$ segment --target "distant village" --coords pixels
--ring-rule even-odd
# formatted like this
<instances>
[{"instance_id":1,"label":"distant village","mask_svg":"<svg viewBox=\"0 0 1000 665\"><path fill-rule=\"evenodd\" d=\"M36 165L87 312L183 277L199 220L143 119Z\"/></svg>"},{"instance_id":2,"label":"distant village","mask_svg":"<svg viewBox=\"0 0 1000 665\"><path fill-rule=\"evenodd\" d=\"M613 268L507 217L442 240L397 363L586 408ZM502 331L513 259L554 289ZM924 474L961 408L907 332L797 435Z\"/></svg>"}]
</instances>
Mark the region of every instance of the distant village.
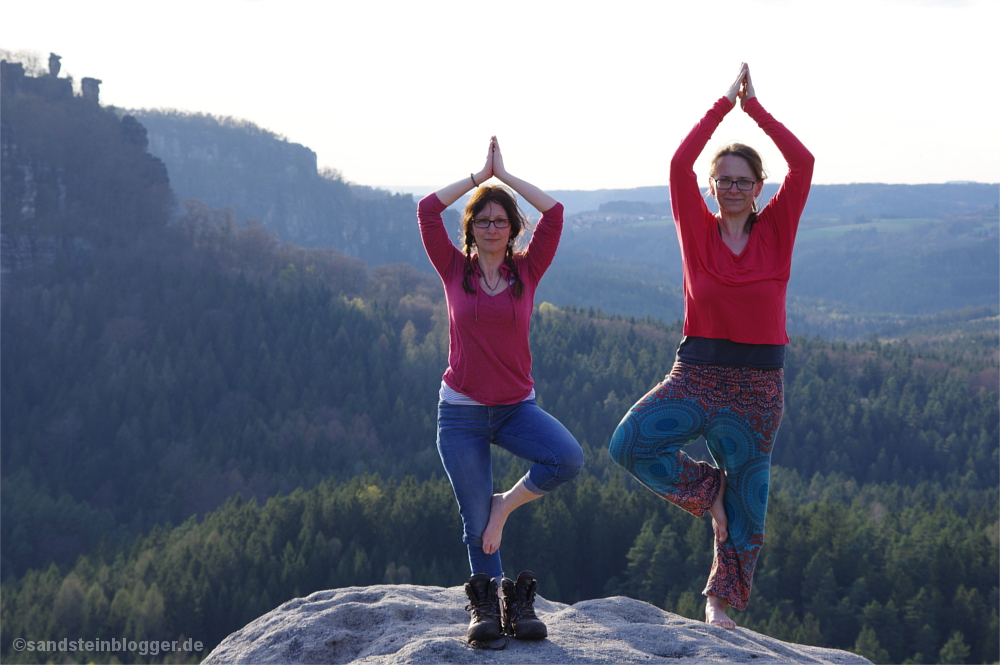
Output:
<instances>
[{"instance_id":1,"label":"distant village","mask_svg":"<svg viewBox=\"0 0 1000 665\"><path fill-rule=\"evenodd\" d=\"M668 202L655 203L634 201L610 201L599 205L598 211L584 211L566 216L565 223L572 228L587 228L595 226L624 225L646 222L668 222L672 221Z\"/></svg>"}]
</instances>

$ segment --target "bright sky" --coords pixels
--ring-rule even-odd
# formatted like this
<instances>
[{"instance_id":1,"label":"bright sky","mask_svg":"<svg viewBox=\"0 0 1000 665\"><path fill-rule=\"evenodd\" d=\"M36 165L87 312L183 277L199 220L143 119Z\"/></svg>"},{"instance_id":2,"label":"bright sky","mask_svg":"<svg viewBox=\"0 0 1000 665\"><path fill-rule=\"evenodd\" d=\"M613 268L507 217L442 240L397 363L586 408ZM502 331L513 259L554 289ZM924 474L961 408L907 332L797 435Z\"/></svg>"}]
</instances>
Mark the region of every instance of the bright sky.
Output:
<instances>
[{"instance_id":1,"label":"bright sky","mask_svg":"<svg viewBox=\"0 0 1000 665\"><path fill-rule=\"evenodd\" d=\"M995 66L1000 9L998 0L846 0L810 3L801 0L552 2L548 0L508 0L502 3L449 0L173 0L169 3L114 0L10 2L2 6L0 49L35 51L46 64L49 51L62 55L62 76L99 78L103 104L129 108L171 108L246 119L315 150L320 165L339 169L349 181L382 187L446 185L482 167L490 134L498 135L509 171L547 189L591 189L665 185L670 155L690 128L733 81L741 61L749 62L759 101L817 155L814 183L823 184L859 182L928 183L961 180L1000 183L1000 134ZM733 110L708 147L739 139L759 149L775 179L786 171L781 156L742 111Z\"/></svg>"}]
</instances>

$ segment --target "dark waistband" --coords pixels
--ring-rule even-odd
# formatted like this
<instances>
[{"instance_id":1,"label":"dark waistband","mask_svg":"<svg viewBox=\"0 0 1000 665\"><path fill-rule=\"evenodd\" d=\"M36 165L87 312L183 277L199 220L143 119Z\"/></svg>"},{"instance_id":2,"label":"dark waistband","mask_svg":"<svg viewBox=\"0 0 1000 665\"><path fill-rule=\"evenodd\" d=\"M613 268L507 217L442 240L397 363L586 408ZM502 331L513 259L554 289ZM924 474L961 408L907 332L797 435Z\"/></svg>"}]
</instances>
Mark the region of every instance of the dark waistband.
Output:
<instances>
[{"instance_id":1,"label":"dark waistband","mask_svg":"<svg viewBox=\"0 0 1000 665\"><path fill-rule=\"evenodd\" d=\"M754 344L737 343L727 339L718 339L684 336L679 345L676 356L677 361L689 364L706 365L739 366L761 369L783 369L786 345Z\"/></svg>"}]
</instances>

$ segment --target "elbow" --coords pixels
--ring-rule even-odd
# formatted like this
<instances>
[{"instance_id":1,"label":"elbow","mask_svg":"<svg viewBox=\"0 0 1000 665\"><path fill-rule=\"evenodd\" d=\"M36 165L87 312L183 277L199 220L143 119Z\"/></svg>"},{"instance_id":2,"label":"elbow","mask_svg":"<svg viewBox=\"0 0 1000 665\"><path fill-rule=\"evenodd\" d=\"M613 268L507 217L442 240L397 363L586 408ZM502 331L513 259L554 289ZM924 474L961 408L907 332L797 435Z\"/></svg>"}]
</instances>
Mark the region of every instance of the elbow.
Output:
<instances>
[{"instance_id":1,"label":"elbow","mask_svg":"<svg viewBox=\"0 0 1000 665\"><path fill-rule=\"evenodd\" d=\"M812 172L815 162L815 157L809 150L804 148L803 151L803 159L802 157L803 168L807 169L810 172Z\"/></svg>"},{"instance_id":2,"label":"elbow","mask_svg":"<svg viewBox=\"0 0 1000 665\"><path fill-rule=\"evenodd\" d=\"M690 167L686 164L686 160L678 154L675 154L670 161L670 175L672 179L675 174L680 174L689 169Z\"/></svg>"},{"instance_id":3,"label":"elbow","mask_svg":"<svg viewBox=\"0 0 1000 665\"><path fill-rule=\"evenodd\" d=\"M801 154L797 158L794 163L789 164L790 170L794 171L799 176L810 182L814 173L815 157L807 149L803 149Z\"/></svg>"}]
</instances>

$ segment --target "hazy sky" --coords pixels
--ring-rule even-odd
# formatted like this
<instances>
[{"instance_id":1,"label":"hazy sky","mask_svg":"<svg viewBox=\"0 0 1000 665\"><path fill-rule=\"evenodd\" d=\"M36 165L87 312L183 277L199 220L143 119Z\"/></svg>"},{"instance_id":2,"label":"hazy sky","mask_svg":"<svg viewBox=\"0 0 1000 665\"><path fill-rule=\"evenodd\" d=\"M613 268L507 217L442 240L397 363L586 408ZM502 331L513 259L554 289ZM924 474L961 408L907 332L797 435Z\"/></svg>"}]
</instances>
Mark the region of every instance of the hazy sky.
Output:
<instances>
[{"instance_id":1,"label":"hazy sky","mask_svg":"<svg viewBox=\"0 0 1000 665\"><path fill-rule=\"evenodd\" d=\"M1000 183L1000 137L996 64L1000 3L996 0L843 0L836 2L768 0L689 2L615 0L597 3L508 0L504 2L428 1L174 0L170 3L103 0L4 1L0 26L0 49L62 55L62 76L99 78L102 103L127 108L170 108L244 118L315 150L320 165L339 169L348 181L377 186L441 186L481 167L490 135L498 135L509 170L547 189L623 188L666 184L669 157L687 131L727 89L743 60L749 62L760 103L801 138L817 157L814 183L825 184L857 182L922 183L964 180ZM766 138L738 108L730 114L708 147L739 139L760 149L775 179L784 174L785 163Z\"/></svg>"}]
</instances>

